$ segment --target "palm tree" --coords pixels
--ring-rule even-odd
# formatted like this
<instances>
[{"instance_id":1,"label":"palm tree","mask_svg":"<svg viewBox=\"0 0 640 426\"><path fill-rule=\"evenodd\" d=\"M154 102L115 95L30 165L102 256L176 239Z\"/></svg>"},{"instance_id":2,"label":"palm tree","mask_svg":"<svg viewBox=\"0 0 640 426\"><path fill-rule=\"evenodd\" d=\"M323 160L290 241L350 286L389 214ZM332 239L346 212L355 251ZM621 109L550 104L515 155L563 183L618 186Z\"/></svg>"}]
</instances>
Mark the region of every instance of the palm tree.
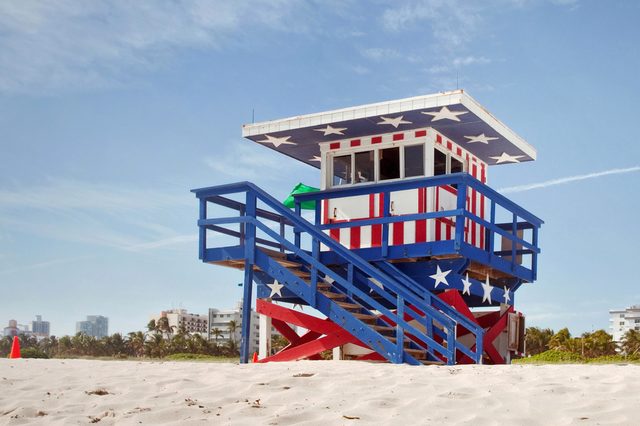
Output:
<instances>
[{"instance_id":1,"label":"palm tree","mask_svg":"<svg viewBox=\"0 0 640 426\"><path fill-rule=\"evenodd\" d=\"M624 353L628 356L634 356L640 354L640 331L631 329L624 334L622 342L622 349Z\"/></svg>"},{"instance_id":2,"label":"palm tree","mask_svg":"<svg viewBox=\"0 0 640 426\"><path fill-rule=\"evenodd\" d=\"M174 327L170 326L169 321L167 317L160 317L156 323L156 329L155 331L161 332L163 336L169 337L170 338L173 332L173 328Z\"/></svg>"},{"instance_id":3,"label":"palm tree","mask_svg":"<svg viewBox=\"0 0 640 426\"><path fill-rule=\"evenodd\" d=\"M146 337L144 333L140 331L132 332L128 333L127 338L127 344L129 351L129 353L137 357L144 355L145 343Z\"/></svg>"},{"instance_id":4,"label":"palm tree","mask_svg":"<svg viewBox=\"0 0 640 426\"><path fill-rule=\"evenodd\" d=\"M166 343L161 333L154 333L149 340L145 342L145 351L148 356L152 357L161 358L165 356L166 352Z\"/></svg>"},{"instance_id":5,"label":"palm tree","mask_svg":"<svg viewBox=\"0 0 640 426\"><path fill-rule=\"evenodd\" d=\"M550 338L548 346L551 349L568 352L573 352L578 353L579 351L577 350L578 346L577 342L572 338L568 328L563 328L556 333Z\"/></svg>"},{"instance_id":6,"label":"palm tree","mask_svg":"<svg viewBox=\"0 0 640 426\"><path fill-rule=\"evenodd\" d=\"M597 330L591 333L585 333L582 335L583 355L589 357L595 357L616 354L617 343L613 341L612 335L603 330Z\"/></svg>"},{"instance_id":7,"label":"palm tree","mask_svg":"<svg viewBox=\"0 0 640 426\"><path fill-rule=\"evenodd\" d=\"M228 323L227 327L229 332L231 342L236 343L235 334L237 330L238 326L237 322L234 320L230 320Z\"/></svg>"},{"instance_id":8,"label":"palm tree","mask_svg":"<svg viewBox=\"0 0 640 426\"><path fill-rule=\"evenodd\" d=\"M211 333L214 337L216 342L217 342L219 337L222 337L223 333L219 328L213 328L211 331Z\"/></svg>"},{"instance_id":9,"label":"palm tree","mask_svg":"<svg viewBox=\"0 0 640 426\"><path fill-rule=\"evenodd\" d=\"M147 329L149 333L152 333L158 331L158 328L155 319L151 319L148 323L147 325Z\"/></svg>"},{"instance_id":10,"label":"palm tree","mask_svg":"<svg viewBox=\"0 0 640 426\"><path fill-rule=\"evenodd\" d=\"M547 351L549 348L549 343L554 333L552 329L541 329L537 327L531 327L526 329L526 350L528 355L535 355L539 353Z\"/></svg>"}]
</instances>

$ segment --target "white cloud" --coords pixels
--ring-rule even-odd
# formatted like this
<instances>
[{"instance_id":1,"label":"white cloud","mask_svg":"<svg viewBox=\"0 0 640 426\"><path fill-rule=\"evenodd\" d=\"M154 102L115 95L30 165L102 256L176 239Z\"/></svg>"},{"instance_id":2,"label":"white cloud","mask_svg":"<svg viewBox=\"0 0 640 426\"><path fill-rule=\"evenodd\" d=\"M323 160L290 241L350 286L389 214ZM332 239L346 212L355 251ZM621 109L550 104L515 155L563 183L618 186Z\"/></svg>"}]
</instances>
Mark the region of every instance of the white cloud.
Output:
<instances>
[{"instance_id":1,"label":"white cloud","mask_svg":"<svg viewBox=\"0 0 640 426\"><path fill-rule=\"evenodd\" d=\"M296 2L292 0L239 0L229 1L217 0L131 1L111 0L80 2L69 0L54 1L0 1L0 92L26 93L37 94L61 90L111 87L129 83L133 74L162 66L177 48L218 48L232 40L234 35L242 28L257 27L288 31L299 30L304 23L289 18Z\"/></svg>"},{"instance_id":2,"label":"white cloud","mask_svg":"<svg viewBox=\"0 0 640 426\"><path fill-rule=\"evenodd\" d=\"M394 59L400 57L400 53L394 49L382 48L368 48L361 51L362 56L368 59L376 61L381 61L385 60Z\"/></svg>"},{"instance_id":3,"label":"white cloud","mask_svg":"<svg viewBox=\"0 0 640 426\"><path fill-rule=\"evenodd\" d=\"M183 243L185 239L181 233L175 231L170 224L174 221L173 214L182 211L188 212L196 203L186 187L182 192L165 192L151 188L135 188L57 179L37 186L6 189L0 189L0 222L7 233L12 232L28 233L35 236L77 243L104 246L118 249L139 251Z\"/></svg>"},{"instance_id":4,"label":"white cloud","mask_svg":"<svg viewBox=\"0 0 640 426\"><path fill-rule=\"evenodd\" d=\"M500 192L504 194L521 192L553 186L590 179L598 178L611 175L631 173L640 171L640 165L628 168L621 168L586 174L559 178L536 183L502 188L498 190Z\"/></svg>"},{"instance_id":5,"label":"white cloud","mask_svg":"<svg viewBox=\"0 0 640 426\"><path fill-rule=\"evenodd\" d=\"M466 66L473 65L481 65L490 63L492 61L489 59L484 57L468 56L462 57L457 57L452 61L452 65L456 67Z\"/></svg>"}]
</instances>

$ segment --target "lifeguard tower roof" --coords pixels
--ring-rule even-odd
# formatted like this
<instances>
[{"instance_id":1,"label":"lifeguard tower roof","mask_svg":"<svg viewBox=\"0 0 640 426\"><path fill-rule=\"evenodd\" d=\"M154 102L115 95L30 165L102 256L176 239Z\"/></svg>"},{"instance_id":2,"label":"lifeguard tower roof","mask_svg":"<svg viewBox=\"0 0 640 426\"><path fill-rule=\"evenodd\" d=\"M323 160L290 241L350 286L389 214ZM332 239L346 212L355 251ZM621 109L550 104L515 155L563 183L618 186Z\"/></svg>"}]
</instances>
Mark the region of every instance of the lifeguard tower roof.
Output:
<instances>
[{"instance_id":1,"label":"lifeguard tower roof","mask_svg":"<svg viewBox=\"0 0 640 426\"><path fill-rule=\"evenodd\" d=\"M315 167L320 167L320 143L358 138L370 135L422 128L432 128L470 152L489 165L513 163L536 160L536 152L534 148L462 90L451 91L353 107L251 124L243 125L242 136Z\"/></svg>"}]
</instances>

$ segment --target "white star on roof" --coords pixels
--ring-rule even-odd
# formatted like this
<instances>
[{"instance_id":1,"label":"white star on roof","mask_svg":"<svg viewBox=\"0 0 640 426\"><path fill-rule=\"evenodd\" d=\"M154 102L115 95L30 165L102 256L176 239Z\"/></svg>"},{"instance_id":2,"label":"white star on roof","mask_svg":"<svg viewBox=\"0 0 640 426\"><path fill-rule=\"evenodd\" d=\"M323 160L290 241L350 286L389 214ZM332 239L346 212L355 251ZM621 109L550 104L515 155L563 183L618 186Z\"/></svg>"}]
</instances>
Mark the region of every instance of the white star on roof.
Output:
<instances>
[{"instance_id":1,"label":"white star on roof","mask_svg":"<svg viewBox=\"0 0 640 426\"><path fill-rule=\"evenodd\" d=\"M312 156L314 157L309 159L306 161L321 162L321 157L319 156Z\"/></svg>"},{"instance_id":2,"label":"white star on roof","mask_svg":"<svg viewBox=\"0 0 640 426\"><path fill-rule=\"evenodd\" d=\"M482 133L482 134L475 136L464 136L464 138L469 139L468 143L481 143L488 144L489 141L499 139L498 137L489 137Z\"/></svg>"},{"instance_id":3,"label":"white star on roof","mask_svg":"<svg viewBox=\"0 0 640 426\"><path fill-rule=\"evenodd\" d=\"M463 295L465 294L470 295L470 287L472 283L469 281L468 272L463 280L462 279L463 289L462 293Z\"/></svg>"},{"instance_id":4,"label":"white star on roof","mask_svg":"<svg viewBox=\"0 0 640 426\"><path fill-rule=\"evenodd\" d=\"M380 117L383 121L376 123L379 125L384 125L386 124L391 125L395 128L398 128L400 124L412 124L412 122L405 120L403 120L403 116L402 115L395 118L384 117Z\"/></svg>"},{"instance_id":5,"label":"white star on roof","mask_svg":"<svg viewBox=\"0 0 640 426\"><path fill-rule=\"evenodd\" d=\"M512 156L504 152L499 156L491 156L490 158L494 159L496 160L496 164L507 163L520 163L519 159L525 156L521 155L518 155Z\"/></svg>"},{"instance_id":6,"label":"white star on roof","mask_svg":"<svg viewBox=\"0 0 640 426\"><path fill-rule=\"evenodd\" d=\"M428 115L432 115L431 123L440 120L447 119L459 122L461 121L459 115L467 114L469 111L450 111L445 105L440 111L436 112L422 112L422 114Z\"/></svg>"},{"instance_id":7,"label":"white star on roof","mask_svg":"<svg viewBox=\"0 0 640 426\"><path fill-rule=\"evenodd\" d=\"M489 282L489 278L487 275L485 283L482 284L483 292L483 297L482 301L483 303L488 300L489 305L490 304L492 303L491 296L491 292L493 289Z\"/></svg>"},{"instance_id":8,"label":"white star on roof","mask_svg":"<svg viewBox=\"0 0 640 426\"><path fill-rule=\"evenodd\" d=\"M434 288L438 288L436 287L441 283L442 283L447 286L449 286L449 284L446 279L446 277L451 271L452 270L442 271L439 266L438 264L437 266L437 270L436 274L430 276L430 278L434 279L435 283Z\"/></svg>"},{"instance_id":9,"label":"white star on roof","mask_svg":"<svg viewBox=\"0 0 640 426\"><path fill-rule=\"evenodd\" d=\"M504 292L504 296L503 294L504 302L505 304L509 304L510 299L511 300L509 295L509 291L506 286L504 288L503 286Z\"/></svg>"},{"instance_id":10,"label":"white star on roof","mask_svg":"<svg viewBox=\"0 0 640 426\"><path fill-rule=\"evenodd\" d=\"M274 147L278 147L281 145L296 145L296 143L288 140L291 136L278 137L274 137L269 135L265 135L267 139L257 141L257 142L262 143L270 143L274 145Z\"/></svg>"},{"instance_id":11,"label":"white star on roof","mask_svg":"<svg viewBox=\"0 0 640 426\"><path fill-rule=\"evenodd\" d=\"M326 128L314 129L312 130L319 132L324 132L324 136L327 136L333 134L340 135L344 135L343 131L348 129L346 128L335 128L330 125L327 125Z\"/></svg>"},{"instance_id":12,"label":"white star on roof","mask_svg":"<svg viewBox=\"0 0 640 426\"><path fill-rule=\"evenodd\" d=\"M277 295L282 298L281 289L285 286L281 284L276 280L271 284L267 284L267 285L271 290L269 297L274 297L272 296Z\"/></svg>"}]
</instances>

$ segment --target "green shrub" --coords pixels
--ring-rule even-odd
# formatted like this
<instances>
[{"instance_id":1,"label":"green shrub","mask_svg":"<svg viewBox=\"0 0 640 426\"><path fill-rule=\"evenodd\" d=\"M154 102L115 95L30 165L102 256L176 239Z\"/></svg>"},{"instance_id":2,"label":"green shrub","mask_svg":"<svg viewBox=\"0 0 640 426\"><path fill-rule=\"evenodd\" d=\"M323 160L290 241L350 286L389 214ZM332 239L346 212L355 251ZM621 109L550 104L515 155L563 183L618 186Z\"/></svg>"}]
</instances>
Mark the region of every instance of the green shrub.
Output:
<instances>
[{"instance_id":1,"label":"green shrub","mask_svg":"<svg viewBox=\"0 0 640 426\"><path fill-rule=\"evenodd\" d=\"M522 358L517 360L513 360L513 363L521 364L534 363L582 363L586 361L581 355L570 352L555 350L549 350L530 357Z\"/></svg>"},{"instance_id":2,"label":"green shrub","mask_svg":"<svg viewBox=\"0 0 640 426\"><path fill-rule=\"evenodd\" d=\"M21 350L21 357L24 358L35 358L48 359L49 357L46 353L37 348L26 348Z\"/></svg>"},{"instance_id":3,"label":"green shrub","mask_svg":"<svg viewBox=\"0 0 640 426\"><path fill-rule=\"evenodd\" d=\"M216 357L209 355L198 354L190 353L175 353L177 354L172 354L167 356L166 359L169 360L214 360Z\"/></svg>"}]
</instances>

